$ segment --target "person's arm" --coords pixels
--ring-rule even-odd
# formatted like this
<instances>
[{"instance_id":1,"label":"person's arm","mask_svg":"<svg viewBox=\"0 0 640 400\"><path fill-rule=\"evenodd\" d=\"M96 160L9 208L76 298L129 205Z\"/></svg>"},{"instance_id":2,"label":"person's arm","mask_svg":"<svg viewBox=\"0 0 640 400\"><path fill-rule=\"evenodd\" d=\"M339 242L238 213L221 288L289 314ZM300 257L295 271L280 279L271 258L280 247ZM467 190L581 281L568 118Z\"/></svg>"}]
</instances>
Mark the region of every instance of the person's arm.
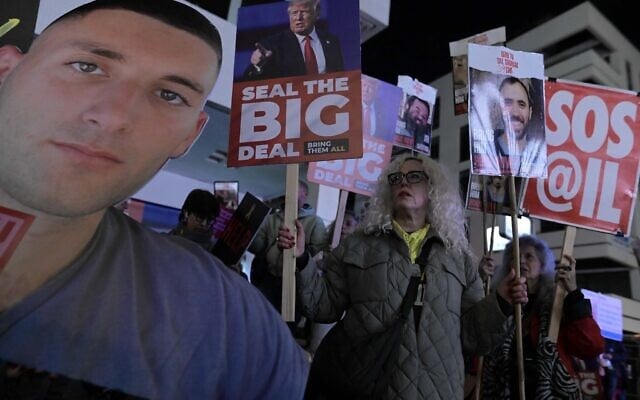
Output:
<instances>
[{"instance_id":1,"label":"person's arm","mask_svg":"<svg viewBox=\"0 0 640 400\"><path fill-rule=\"evenodd\" d=\"M465 261L465 269L467 285L463 293L462 310L462 343L467 354L485 354L490 351L496 346L503 342L507 329L506 323L512 312L512 305L518 303L526 303L527 299L526 290L523 277L517 280L513 271L500 282L498 290L494 291L485 297L482 282L477 269L471 262L468 256Z\"/></svg>"},{"instance_id":2,"label":"person's arm","mask_svg":"<svg viewBox=\"0 0 640 400\"><path fill-rule=\"evenodd\" d=\"M559 343L562 339L565 348L568 353L582 359L591 358L596 356L604 351L604 340L601 335L599 327L592 317L592 311L590 301L584 297L577 285L576 274L576 259L566 254L556 268L556 282L564 288L568 294L565 297L563 305L563 314L559 334Z\"/></svg>"},{"instance_id":3,"label":"person's arm","mask_svg":"<svg viewBox=\"0 0 640 400\"><path fill-rule=\"evenodd\" d=\"M274 276L282 276L282 251L278 246L277 239L278 225L282 222L280 217L276 214L271 214L263 223L256 234L256 236L250 246L249 251L262 258L265 260L269 273Z\"/></svg>"},{"instance_id":4,"label":"person's arm","mask_svg":"<svg viewBox=\"0 0 640 400\"><path fill-rule=\"evenodd\" d=\"M343 259L345 248L341 245L331 252L326 253L322 261L322 275L319 271L318 264L321 262L309 257L306 265L300 265L296 274L297 289L299 296L301 310L303 314L315 322L328 323L338 321L347 307L348 299L347 283Z\"/></svg>"},{"instance_id":5,"label":"person's arm","mask_svg":"<svg viewBox=\"0 0 640 400\"><path fill-rule=\"evenodd\" d=\"M581 359L585 359L594 358L604 351L604 340L597 322L592 318L592 314L590 301L586 299L580 289L576 289L568 294L565 298L563 306L563 318L560 327L559 334L567 353Z\"/></svg>"},{"instance_id":6,"label":"person's arm","mask_svg":"<svg viewBox=\"0 0 640 400\"><path fill-rule=\"evenodd\" d=\"M259 78L265 75L265 67L269 62L273 55L273 51L266 47L262 44L258 42L254 43L255 48L250 57L250 64L245 70L244 74L245 78Z\"/></svg>"},{"instance_id":7,"label":"person's arm","mask_svg":"<svg viewBox=\"0 0 640 400\"><path fill-rule=\"evenodd\" d=\"M340 319L348 303L347 283L343 259L346 248L342 245L338 246L333 252L329 252L322 261L318 261L311 257L305 245L305 232L301 221L296 221L297 233L295 237L285 226L280 227L279 234L282 247L287 248L295 246L296 264L297 271L296 276L296 287L302 314L314 321L327 323L336 321ZM318 265L321 262L323 266L321 275Z\"/></svg>"}]
</instances>

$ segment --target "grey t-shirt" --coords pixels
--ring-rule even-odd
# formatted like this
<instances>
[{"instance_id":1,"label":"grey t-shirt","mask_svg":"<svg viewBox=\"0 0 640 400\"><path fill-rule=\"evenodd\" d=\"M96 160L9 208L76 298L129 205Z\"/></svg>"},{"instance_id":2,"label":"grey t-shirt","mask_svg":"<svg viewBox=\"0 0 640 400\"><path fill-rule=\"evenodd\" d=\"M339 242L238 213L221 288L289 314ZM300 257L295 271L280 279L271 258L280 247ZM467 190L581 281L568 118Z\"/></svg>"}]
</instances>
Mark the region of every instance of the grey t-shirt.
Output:
<instances>
[{"instance_id":1,"label":"grey t-shirt","mask_svg":"<svg viewBox=\"0 0 640 400\"><path fill-rule=\"evenodd\" d=\"M308 371L308 363L280 317L255 288L197 245L179 237L157 234L112 208L106 214L95 235L77 260L20 303L0 314L0 360L82 381L135 396L168 399L302 399Z\"/></svg>"}]
</instances>

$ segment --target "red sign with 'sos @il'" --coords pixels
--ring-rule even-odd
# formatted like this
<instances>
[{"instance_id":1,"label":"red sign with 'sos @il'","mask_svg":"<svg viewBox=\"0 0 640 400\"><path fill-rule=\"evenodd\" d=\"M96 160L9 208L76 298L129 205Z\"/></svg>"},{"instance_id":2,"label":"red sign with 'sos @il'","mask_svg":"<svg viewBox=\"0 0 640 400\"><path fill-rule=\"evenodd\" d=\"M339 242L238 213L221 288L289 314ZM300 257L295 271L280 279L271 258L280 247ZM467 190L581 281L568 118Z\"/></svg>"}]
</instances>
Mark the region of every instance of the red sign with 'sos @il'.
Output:
<instances>
[{"instance_id":1,"label":"red sign with 'sos @il'","mask_svg":"<svg viewBox=\"0 0 640 400\"><path fill-rule=\"evenodd\" d=\"M640 168L640 119L638 115L640 100L635 93L598 86L564 81L551 82L545 83L546 111L546 134L548 158L548 179L530 179L526 187L523 208L530 216L603 232L629 235L637 191Z\"/></svg>"}]
</instances>

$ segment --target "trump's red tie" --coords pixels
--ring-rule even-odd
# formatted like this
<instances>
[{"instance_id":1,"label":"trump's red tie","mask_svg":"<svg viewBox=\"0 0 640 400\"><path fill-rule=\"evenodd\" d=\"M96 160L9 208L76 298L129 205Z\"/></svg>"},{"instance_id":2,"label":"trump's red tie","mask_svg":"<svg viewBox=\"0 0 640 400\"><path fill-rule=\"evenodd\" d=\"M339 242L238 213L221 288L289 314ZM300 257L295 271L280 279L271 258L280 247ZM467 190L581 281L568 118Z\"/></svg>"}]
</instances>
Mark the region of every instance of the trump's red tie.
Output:
<instances>
[{"instance_id":1,"label":"trump's red tie","mask_svg":"<svg viewBox=\"0 0 640 400\"><path fill-rule=\"evenodd\" d=\"M318 74L318 69L317 60L313 49L311 43L312 38L308 34L303 41L305 41L304 48L304 54L306 69L307 74Z\"/></svg>"}]
</instances>

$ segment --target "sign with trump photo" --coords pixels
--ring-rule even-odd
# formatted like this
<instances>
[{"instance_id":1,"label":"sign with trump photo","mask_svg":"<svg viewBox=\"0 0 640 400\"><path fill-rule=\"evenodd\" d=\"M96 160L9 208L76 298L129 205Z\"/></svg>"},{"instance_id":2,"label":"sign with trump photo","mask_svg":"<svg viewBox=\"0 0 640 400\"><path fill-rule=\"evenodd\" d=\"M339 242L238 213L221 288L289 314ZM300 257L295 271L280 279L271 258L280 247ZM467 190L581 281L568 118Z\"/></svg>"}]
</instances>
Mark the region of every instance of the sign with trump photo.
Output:
<instances>
[{"instance_id":1,"label":"sign with trump photo","mask_svg":"<svg viewBox=\"0 0 640 400\"><path fill-rule=\"evenodd\" d=\"M291 0L239 8L228 158L228 166L242 166L293 163L362 157L362 127L359 17L359 3L355 0Z\"/></svg>"},{"instance_id":2,"label":"sign with trump photo","mask_svg":"<svg viewBox=\"0 0 640 400\"><path fill-rule=\"evenodd\" d=\"M587 84L565 81L547 81L545 85L547 109L548 180L532 179L526 184L523 206L524 211L534 217L607 233L629 235L637 194L640 169L640 122L638 116L639 99L637 93Z\"/></svg>"}]
</instances>

